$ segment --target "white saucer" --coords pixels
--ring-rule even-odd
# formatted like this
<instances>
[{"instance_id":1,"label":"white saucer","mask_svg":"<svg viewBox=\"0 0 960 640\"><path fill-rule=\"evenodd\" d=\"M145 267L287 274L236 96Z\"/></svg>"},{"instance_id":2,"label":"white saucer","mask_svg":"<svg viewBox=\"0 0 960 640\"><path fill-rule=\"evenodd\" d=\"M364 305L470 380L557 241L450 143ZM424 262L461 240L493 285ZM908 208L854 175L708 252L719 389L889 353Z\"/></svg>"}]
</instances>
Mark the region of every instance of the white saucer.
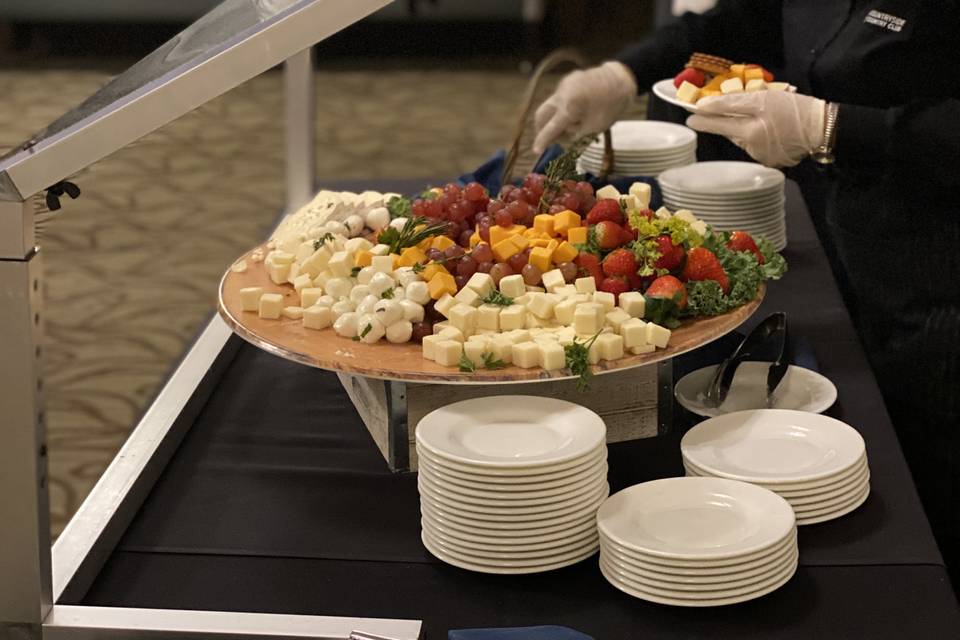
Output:
<instances>
[{"instance_id":1,"label":"white saucer","mask_svg":"<svg viewBox=\"0 0 960 640\"><path fill-rule=\"evenodd\" d=\"M866 491L858 498L845 507L831 511L827 513L819 515L806 515L802 518L798 517L798 525L805 526L821 523L837 519L852 512L862 506L869 496L870 490L868 486Z\"/></svg>"},{"instance_id":2,"label":"white saucer","mask_svg":"<svg viewBox=\"0 0 960 640\"><path fill-rule=\"evenodd\" d=\"M687 193L691 195L701 194L712 197L752 197L758 194L765 194L771 190L782 189L785 182L785 176L781 171L750 162L730 161L711 161L698 163L670 170L661 175L659 182L669 191Z\"/></svg>"},{"instance_id":3,"label":"white saucer","mask_svg":"<svg viewBox=\"0 0 960 640\"><path fill-rule=\"evenodd\" d=\"M453 482L446 477L435 473L426 467L421 465L419 473L421 477L426 477L435 486L440 487L466 499L475 498L490 500L503 501L503 505L510 506L506 501L521 500L528 504L537 504L541 499L574 495L580 489L590 486L598 486L606 481L607 473L607 463L601 463L589 471L577 476L571 476L568 482L559 486L527 491L505 491L501 489L504 485L493 485L485 486L481 485L467 486L463 481Z\"/></svg>"},{"instance_id":4,"label":"white saucer","mask_svg":"<svg viewBox=\"0 0 960 640\"><path fill-rule=\"evenodd\" d=\"M869 467L865 453L856 463L836 474L815 480L809 481L777 482L752 482L752 483L788 497L796 497L801 494L805 495L830 490L848 483L861 474ZM714 477L712 473L699 467L690 460L684 459L683 465L693 476Z\"/></svg>"},{"instance_id":5,"label":"white saucer","mask_svg":"<svg viewBox=\"0 0 960 640\"><path fill-rule=\"evenodd\" d=\"M770 363L765 362L747 361L738 367L726 399L718 408L706 405L705 392L716 370L715 366L705 367L690 373L679 380L675 387L675 397L684 408L698 415L709 417L739 411L766 408L766 378ZM829 379L814 371L794 365L790 365L774 396L774 408L820 413L833 405L837 397L837 389Z\"/></svg>"},{"instance_id":6,"label":"white saucer","mask_svg":"<svg viewBox=\"0 0 960 640\"><path fill-rule=\"evenodd\" d=\"M451 535L449 530L439 530L430 520L422 519L421 526L432 538L456 551L466 554L475 554L489 559L516 560L553 556L578 549L597 538L596 531L590 529L570 532L568 538L523 544L512 544L508 541L503 543L497 540L478 542Z\"/></svg>"},{"instance_id":7,"label":"white saucer","mask_svg":"<svg viewBox=\"0 0 960 640\"><path fill-rule=\"evenodd\" d=\"M650 120L621 120L614 123L610 128L614 150L618 152L648 152L666 151L678 148L683 148L697 143L697 132L683 125L669 122ZM603 149L603 136L589 144L588 149Z\"/></svg>"}]
</instances>

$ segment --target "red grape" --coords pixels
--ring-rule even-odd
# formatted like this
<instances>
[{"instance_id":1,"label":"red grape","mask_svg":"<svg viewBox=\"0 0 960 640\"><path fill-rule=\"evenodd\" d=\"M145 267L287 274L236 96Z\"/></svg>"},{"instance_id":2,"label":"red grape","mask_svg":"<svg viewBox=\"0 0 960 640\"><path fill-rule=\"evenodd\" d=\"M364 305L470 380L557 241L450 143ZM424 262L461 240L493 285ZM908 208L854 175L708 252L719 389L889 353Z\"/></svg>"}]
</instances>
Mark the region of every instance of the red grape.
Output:
<instances>
[{"instance_id":1,"label":"red grape","mask_svg":"<svg viewBox=\"0 0 960 640\"><path fill-rule=\"evenodd\" d=\"M463 289L470 278L469 276L459 275L459 274L455 276L455 280L458 291L459 290Z\"/></svg>"},{"instance_id":2,"label":"red grape","mask_svg":"<svg viewBox=\"0 0 960 640\"><path fill-rule=\"evenodd\" d=\"M577 182L576 189L581 195L587 196L591 196L594 194L594 190L591 184L585 181Z\"/></svg>"},{"instance_id":3,"label":"red grape","mask_svg":"<svg viewBox=\"0 0 960 640\"><path fill-rule=\"evenodd\" d=\"M445 195L451 196L455 199L460 197L461 191L460 186L454 183L449 183L445 185L443 190Z\"/></svg>"},{"instance_id":4,"label":"red grape","mask_svg":"<svg viewBox=\"0 0 960 640\"><path fill-rule=\"evenodd\" d=\"M526 284L532 286L536 285L541 281L542 271L534 265L529 263L524 266L521 273Z\"/></svg>"},{"instance_id":5,"label":"red grape","mask_svg":"<svg viewBox=\"0 0 960 640\"><path fill-rule=\"evenodd\" d=\"M520 253L515 254L509 258L508 263L513 271L516 273L520 273L523 268L528 262L527 257L523 252L518 252Z\"/></svg>"},{"instance_id":6,"label":"red grape","mask_svg":"<svg viewBox=\"0 0 960 640\"><path fill-rule=\"evenodd\" d=\"M473 275L476 272L478 263L472 256L463 256L457 264L457 274L469 277Z\"/></svg>"},{"instance_id":7,"label":"red grape","mask_svg":"<svg viewBox=\"0 0 960 640\"><path fill-rule=\"evenodd\" d=\"M472 209L466 202L460 201L456 201L449 206L448 211L450 219L456 222L462 222L472 215Z\"/></svg>"},{"instance_id":8,"label":"red grape","mask_svg":"<svg viewBox=\"0 0 960 640\"><path fill-rule=\"evenodd\" d=\"M464 247L468 247L474 232L470 229L467 229L460 232L458 244Z\"/></svg>"},{"instance_id":9,"label":"red grape","mask_svg":"<svg viewBox=\"0 0 960 640\"><path fill-rule=\"evenodd\" d=\"M477 262L489 262L493 260L493 254L489 244L481 242L477 245L474 248L471 255Z\"/></svg>"},{"instance_id":10,"label":"red grape","mask_svg":"<svg viewBox=\"0 0 960 640\"><path fill-rule=\"evenodd\" d=\"M499 200L492 200L487 206L486 211L490 214L495 214L499 211L503 209L507 206L503 201Z\"/></svg>"},{"instance_id":11,"label":"red grape","mask_svg":"<svg viewBox=\"0 0 960 640\"><path fill-rule=\"evenodd\" d=\"M467 184L463 191L465 198L470 201L476 202L482 199L486 196L486 191L483 186L476 182L472 182Z\"/></svg>"},{"instance_id":12,"label":"red grape","mask_svg":"<svg viewBox=\"0 0 960 640\"><path fill-rule=\"evenodd\" d=\"M465 252L464 248L457 245L452 245L444 250L444 254L446 258L455 259L464 256Z\"/></svg>"},{"instance_id":13,"label":"red grape","mask_svg":"<svg viewBox=\"0 0 960 640\"><path fill-rule=\"evenodd\" d=\"M513 271L507 263L496 263L490 269L489 273L495 285L499 285L500 280L504 277L511 275L513 275Z\"/></svg>"},{"instance_id":14,"label":"red grape","mask_svg":"<svg viewBox=\"0 0 960 640\"><path fill-rule=\"evenodd\" d=\"M552 214L560 213L566 210L567 208L561 204L552 204L549 208L549 213Z\"/></svg>"},{"instance_id":15,"label":"red grape","mask_svg":"<svg viewBox=\"0 0 960 640\"><path fill-rule=\"evenodd\" d=\"M428 258L433 261L438 262L444 259L444 252L436 248L430 247L426 252Z\"/></svg>"},{"instance_id":16,"label":"red grape","mask_svg":"<svg viewBox=\"0 0 960 640\"><path fill-rule=\"evenodd\" d=\"M565 282L570 283L576 279L578 272L577 266L571 262L565 262L558 265L558 268L561 272L564 278Z\"/></svg>"},{"instance_id":17,"label":"red grape","mask_svg":"<svg viewBox=\"0 0 960 640\"><path fill-rule=\"evenodd\" d=\"M581 205L581 197L577 192L573 191L565 194L562 198L560 203L568 209L576 211Z\"/></svg>"},{"instance_id":18,"label":"red grape","mask_svg":"<svg viewBox=\"0 0 960 640\"><path fill-rule=\"evenodd\" d=\"M489 219L485 219L479 223L479 233L481 240L489 243L490 239L490 226Z\"/></svg>"},{"instance_id":19,"label":"red grape","mask_svg":"<svg viewBox=\"0 0 960 640\"><path fill-rule=\"evenodd\" d=\"M411 210L414 216L425 216L425 203L423 199L418 198L413 201L411 206Z\"/></svg>"},{"instance_id":20,"label":"red grape","mask_svg":"<svg viewBox=\"0 0 960 640\"><path fill-rule=\"evenodd\" d=\"M489 273L493 266L493 262L486 261L478 264L477 271L483 273Z\"/></svg>"},{"instance_id":21,"label":"red grape","mask_svg":"<svg viewBox=\"0 0 960 640\"><path fill-rule=\"evenodd\" d=\"M523 200L532 205L536 204L540 201L541 194L531 189L523 189Z\"/></svg>"},{"instance_id":22,"label":"red grape","mask_svg":"<svg viewBox=\"0 0 960 640\"><path fill-rule=\"evenodd\" d=\"M509 228L513 225L514 219L508 210L502 210L496 213L495 219L496 223L500 226L505 228Z\"/></svg>"},{"instance_id":23,"label":"red grape","mask_svg":"<svg viewBox=\"0 0 960 640\"><path fill-rule=\"evenodd\" d=\"M507 210L512 218L513 222L519 222L525 219L530 210L530 206L524 201L523 200L512 202L507 206Z\"/></svg>"},{"instance_id":24,"label":"red grape","mask_svg":"<svg viewBox=\"0 0 960 640\"><path fill-rule=\"evenodd\" d=\"M413 330L411 340L414 342L422 342L423 338L427 336L432 335L433 329L432 323L428 321L416 322L412 324Z\"/></svg>"}]
</instances>

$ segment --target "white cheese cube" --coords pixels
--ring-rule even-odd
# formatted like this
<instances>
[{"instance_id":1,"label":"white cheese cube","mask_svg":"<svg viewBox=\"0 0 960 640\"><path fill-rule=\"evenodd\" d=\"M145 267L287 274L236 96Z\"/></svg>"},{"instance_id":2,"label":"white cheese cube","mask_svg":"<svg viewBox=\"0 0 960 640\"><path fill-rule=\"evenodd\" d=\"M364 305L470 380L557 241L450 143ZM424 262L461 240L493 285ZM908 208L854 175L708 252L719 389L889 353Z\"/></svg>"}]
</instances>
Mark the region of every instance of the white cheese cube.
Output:
<instances>
[{"instance_id":1,"label":"white cheese cube","mask_svg":"<svg viewBox=\"0 0 960 640\"><path fill-rule=\"evenodd\" d=\"M493 331L495 330L477 328L474 335L480 336L491 337L497 335L499 335L499 331Z\"/></svg>"},{"instance_id":2,"label":"white cheese cube","mask_svg":"<svg viewBox=\"0 0 960 640\"><path fill-rule=\"evenodd\" d=\"M620 333L624 340L624 347L628 349L635 347L642 346L648 343L646 323L638 318L633 318L621 324Z\"/></svg>"},{"instance_id":3,"label":"white cheese cube","mask_svg":"<svg viewBox=\"0 0 960 640\"><path fill-rule=\"evenodd\" d=\"M369 295L373 295L368 285L358 284L352 288L348 297L354 304L358 305Z\"/></svg>"},{"instance_id":4,"label":"white cheese cube","mask_svg":"<svg viewBox=\"0 0 960 640\"><path fill-rule=\"evenodd\" d=\"M573 343L576 337L576 333L572 327L565 327L559 331L556 335L559 343L563 346L569 345Z\"/></svg>"},{"instance_id":5,"label":"white cheese cube","mask_svg":"<svg viewBox=\"0 0 960 640\"><path fill-rule=\"evenodd\" d=\"M365 218L366 226L374 230L379 230L389 225L390 219L390 215L387 208L380 206L375 206L375 207L367 211Z\"/></svg>"},{"instance_id":6,"label":"white cheese cube","mask_svg":"<svg viewBox=\"0 0 960 640\"><path fill-rule=\"evenodd\" d=\"M448 318L452 326L458 328L466 335L472 334L477 327L477 319L478 313L476 307L461 303L456 303L450 310Z\"/></svg>"},{"instance_id":7,"label":"white cheese cube","mask_svg":"<svg viewBox=\"0 0 960 640\"><path fill-rule=\"evenodd\" d=\"M521 305L525 306L529 302L530 296L526 291L523 295L513 298L513 303L516 305Z\"/></svg>"},{"instance_id":8,"label":"white cheese cube","mask_svg":"<svg viewBox=\"0 0 960 640\"><path fill-rule=\"evenodd\" d=\"M385 326L372 314L363 314L358 316L357 321L357 330L356 335L363 343L372 344L378 342L385 334Z\"/></svg>"},{"instance_id":9,"label":"white cheese cube","mask_svg":"<svg viewBox=\"0 0 960 640\"><path fill-rule=\"evenodd\" d=\"M606 333L598 336L596 343L599 350L601 359L606 360L616 360L623 357L624 353L624 341L621 335L613 333Z\"/></svg>"},{"instance_id":10,"label":"white cheese cube","mask_svg":"<svg viewBox=\"0 0 960 640\"><path fill-rule=\"evenodd\" d=\"M409 299L403 299L399 303L403 311L403 319L412 322L423 322L425 313L423 306Z\"/></svg>"},{"instance_id":11,"label":"white cheese cube","mask_svg":"<svg viewBox=\"0 0 960 640\"><path fill-rule=\"evenodd\" d=\"M489 344L489 349L492 355L495 360L499 359L506 364L512 363L512 353L513 341L507 336L501 334L493 337Z\"/></svg>"},{"instance_id":12,"label":"white cheese cube","mask_svg":"<svg viewBox=\"0 0 960 640\"><path fill-rule=\"evenodd\" d=\"M579 303L575 300L571 298L567 298L554 307L554 312L556 320L563 325L572 325L574 321L574 313Z\"/></svg>"},{"instance_id":13,"label":"white cheese cube","mask_svg":"<svg viewBox=\"0 0 960 640\"><path fill-rule=\"evenodd\" d=\"M405 296L407 299L422 305L427 304L431 298L429 291L428 284L425 282L418 280L416 281L412 281L405 285Z\"/></svg>"},{"instance_id":14,"label":"white cheese cube","mask_svg":"<svg viewBox=\"0 0 960 640\"><path fill-rule=\"evenodd\" d=\"M445 320L446 321L437 322L433 324L433 334L438 334L442 332L445 328L450 328L449 322Z\"/></svg>"},{"instance_id":15,"label":"white cheese cube","mask_svg":"<svg viewBox=\"0 0 960 640\"><path fill-rule=\"evenodd\" d=\"M631 354L636 355L640 355L650 353L655 351L656 349L655 345L651 344L646 344L641 346L631 347L629 350Z\"/></svg>"},{"instance_id":16,"label":"white cheese cube","mask_svg":"<svg viewBox=\"0 0 960 640\"><path fill-rule=\"evenodd\" d=\"M460 342L465 342L465 336L461 330L453 326L449 326L442 329L437 335L444 340L450 340Z\"/></svg>"},{"instance_id":17,"label":"white cheese cube","mask_svg":"<svg viewBox=\"0 0 960 640\"><path fill-rule=\"evenodd\" d=\"M439 340L434 346L434 358L436 363L448 367L458 366L463 350L463 343L450 340Z\"/></svg>"},{"instance_id":18,"label":"white cheese cube","mask_svg":"<svg viewBox=\"0 0 960 640\"><path fill-rule=\"evenodd\" d=\"M742 81L738 76L724 81L720 84L720 89L723 94L739 93L744 91L744 86Z\"/></svg>"},{"instance_id":19,"label":"white cheese cube","mask_svg":"<svg viewBox=\"0 0 960 640\"><path fill-rule=\"evenodd\" d=\"M772 82L767 84L767 89L773 91L786 91L790 90L790 84L786 82Z\"/></svg>"},{"instance_id":20,"label":"white cheese cube","mask_svg":"<svg viewBox=\"0 0 960 640\"><path fill-rule=\"evenodd\" d=\"M596 280L591 276L578 278L574 282L577 292L579 293L592 295L596 290Z\"/></svg>"},{"instance_id":21,"label":"white cheese cube","mask_svg":"<svg viewBox=\"0 0 960 640\"><path fill-rule=\"evenodd\" d=\"M449 319L449 313L451 308L457 303L452 296L446 293L434 303L434 307L437 312Z\"/></svg>"},{"instance_id":22,"label":"white cheese cube","mask_svg":"<svg viewBox=\"0 0 960 640\"><path fill-rule=\"evenodd\" d=\"M480 329L486 329L495 331L499 331L500 327L499 320L502 306L489 304L483 304L478 308L477 327Z\"/></svg>"},{"instance_id":23,"label":"white cheese cube","mask_svg":"<svg viewBox=\"0 0 960 640\"><path fill-rule=\"evenodd\" d=\"M344 248L348 253L356 254L362 251L369 250L373 245L370 241L362 237L354 237L345 242Z\"/></svg>"},{"instance_id":24,"label":"white cheese cube","mask_svg":"<svg viewBox=\"0 0 960 640\"><path fill-rule=\"evenodd\" d=\"M423 358L431 361L435 359L435 344L443 339L437 335L429 335L422 338L422 352Z\"/></svg>"},{"instance_id":25,"label":"white cheese cube","mask_svg":"<svg viewBox=\"0 0 960 640\"><path fill-rule=\"evenodd\" d=\"M552 319L554 316L555 300L544 294L531 294L530 298L527 304L527 309L534 315L541 319L546 320Z\"/></svg>"},{"instance_id":26,"label":"white cheese cube","mask_svg":"<svg viewBox=\"0 0 960 640\"><path fill-rule=\"evenodd\" d=\"M393 273L393 257L388 254L383 256L373 256L371 266L375 272L382 273L389 275Z\"/></svg>"},{"instance_id":27,"label":"white cheese cube","mask_svg":"<svg viewBox=\"0 0 960 640\"><path fill-rule=\"evenodd\" d=\"M390 254L390 246L386 244L378 244L371 247L370 252L375 256L384 256Z\"/></svg>"},{"instance_id":28,"label":"white cheese cube","mask_svg":"<svg viewBox=\"0 0 960 640\"><path fill-rule=\"evenodd\" d=\"M333 306L337 301L333 296L328 295L324 295L317 299L313 306L323 306L329 308Z\"/></svg>"},{"instance_id":29,"label":"white cheese cube","mask_svg":"<svg viewBox=\"0 0 960 640\"><path fill-rule=\"evenodd\" d=\"M299 306L285 306L282 311L282 317L290 319L301 319L303 315L304 309Z\"/></svg>"},{"instance_id":30,"label":"white cheese cube","mask_svg":"<svg viewBox=\"0 0 960 640\"><path fill-rule=\"evenodd\" d=\"M634 182L631 186L629 190L630 195L636 198L640 209L645 209L649 207L652 193L650 184L642 182Z\"/></svg>"},{"instance_id":31,"label":"white cheese cube","mask_svg":"<svg viewBox=\"0 0 960 640\"><path fill-rule=\"evenodd\" d=\"M701 89L695 85L687 81L683 81L676 91L676 100L690 104L695 104L701 96Z\"/></svg>"},{"instance_id":32,"label":"white cheese cube","mask_svg":"<svg viewBox=\"0 0 960 640\"><path fill-rule=\"evenodd\" d=\"M315 249L312 241L304 241L299 244L294 254L296 263L302 263L314 253Z\"/></svg>"},{"instance_id":33,"label":"white cheese cube","mask_svg":"<svg viewBox=\"0 0 960 640\"><path fill-rule=\"evenodd\" d=\"M697 219L693 212L688 209L679 209L674 213L673 217L683 221L691 224L697 221Z\"/></svg>"},{"instance_id":34,"label":"white cheese cube","mask_svg":"<svg viewBox=\"0 0 960 640\"><path fill-rule=\"evenodd\" d=\"M480 298L485 297L494 290L495 286L492 277L487 273L475 272L466 283L465 289L469 288L477 293Z\"/></svg>"},{"instance_id":35,"label":"white cheese cube","mask_svg":"<svg viewBox=\"0 0 960 640\"><path fill-rule=\"evenodd\" d=\"M606 312L608 312L614 309L616 305L616 298L613 293L598 291L593 293L592 298L593 302L601 304Z\"/></svg>"},{"instance_id":36,"label":"white cheese cube","mask_svg":"<svg viewBox=\"0 0 960 640\"><path fill-rule=\"evenodd\" d=\"M610 198L613 199L619 199L621 194L614 186L610 185L606 185L596 191L595 195L597 200L602 199Z\"/></svg>"},{"instance_id":37,"label":"white cheese cube","mask_svg":"<svg viewBox=\"0 0 960 640\"><path fill-rule=\"evenodd\" d=\"M509 337L515 344L518 343L529 341L531 340L531 334L529 330L523 329L517 329L509 332Z\"/></svg>"},{"instance_id":38,"label":"white cheese cube","mask_svg":"<svg viewBox=\"0 0 960 640\"><path fill-rule=\"evenodd\" d=\"M601 354L599 346L595 340L591 345L588 350L588 355L587 360L590 365L595 365L599 363L601 359Z\"/></svg>"},{"instance_id":39,"label":"white cheese cube","mask_svg":"<svg viewBox=\"0 0 960 640\"><path fill-rule=\"evenodd\" d=\"M511 355L513 364L521 368L531 368L539 366L540 362L540 346L531 340L526 342L517 343L512 346Z\"/></svg>"},{"instance_id":40,"label":"white cheese cube","mask_svg":"<svg viewBox=\"0 0 960 640\"><path fill-rule=\"evenodd\" d=\"M453 298L459 303L474 307L479 307L481 304L481 296L473 289L468 286L466 286L458 292ZM479 274L483 276L488 274Z\"/></svg>"},{"instance_id":41,"label":"white cheese cube","mask_svg":"<svg viewBox=\"0 0 960 640\"><path fill-rule=\"evenodd\" d=\"M514 299L518 298L526 293L526 286L521 274L516 274L504 277L500 280L499 287L500 291L503 295Z\"/></svg>"},{"instance_id":42,"label":"white cheese cube","mask_svg":"<svg viewBox=\"0 0 960 640\"><path fill-rule=\"evenodd\" d=\"M368 285L372 278L375 273L376 273L372 267L368 266L360 269L356 276L357 278L358 284L364 285Z\"/></svg>"},{"instance_id":43,"label":"white cheese cube","mask_svg":"<svg viewBox=\"0 0 960 640\"><path fill-rule=\"evenodd\" d=\"M671 332L669 329L653 323L648 323L646 326L646 338L647 342L654 345L659 348L665 348L668 344L671 336Z\"/></svg>"},{"instance_id":44,"label":"white cheese cube","mask_svg":"<svg viewBox=\"0 0 960 640\"><path fill-rule=\"evenodd\" d=\"M524 327L527 329L532 329L541 328L545 327L547 321L540 318L531 312L527 311L524 322Z\"/></svg>"},{"instance_id":45,"label":"white cheese cube","mask_svg":"<svg viewBox=\"0 0 960 640\"><path fill-rule=\"evenodd\" d=\"M375 303L373 310L373 314L381 323L385 328L404 319L403 307L397 301L389 299L381 299Z\"/></svg>"},{"instance_id":46,"label":"white cheese cube","mask_svg":"<svg viewBox=\"0 0 960 640\"><path fill-rule=\"evenodd\" d=\"M698 234L702 236L706 235L707 231L707 223L702 220L698 220L695 222L690 224L690 228Z\"/></svg>"},{"instance_id":47,"label":"white cheese cube","mask_svg":"<svg viewBox=\"0 0 960 640\"><path fill-rule=\"evenodd\" d=\"M314 279L314 286L324 287L325 288L328 281L334 278L332 274L329 270L323 269Z\"/></svg>"},{"instance_id":48,"label":"white cheese cube","mask_svg":"<svg viewBox=\"0 0 960 640\"><path fill-rule=\"evenodd\" d=\"M266 260L267 262L271 262L275 264L284 264L288 265L293 263L295 259L295 255L289 252L280 250L275 250L268 253Z\"/></svg>"},{"instance_id":49,"label":"white cheese cube","mask_svg":"<svg viewBox=\"0 0 960 640\"><path fill-rule=\"evenodd\" d=\"M289 264L279 264L272 262L265 261L264 264L272 282L279 285L288 282L289 273L291 265Z\"/></svg>"},{"instance_id":50,"label":"white cheese cube","mask_svg":"<svg viewBox=\"0 0 960 640\"><path fill-rule=\"evenodd\" d=\"M338 251L332 255L326 267L337 277L349 277L354 266L354 256L345 251Z\"/></svg>"},{"instance_id":51,"label":"white cheese cube","mask_svg":"<svg viewBox=\"0 0 960 640\"><path fill-rule=\"evenodd\" d=\"M313 306L323 295L323 289L320 287L305 287L300 290L300 296L301 306L306 309Z\"/></svg>"},{"instance_id":52,"label":"white cheese cube","mask_svg":"<svg viewBox=\"0 0 960 640\"><path fill-rule=\"evenodd\" d=\"M755 78L748 81L745 87L745 92L753 92L762 91L767 89L767 85L765 81L761 78Z\"/></svg>"},{"instance_id":53,"label":"white cheese cube","mask_svg":"<svg viewBox=\"0 0 960 640\"><path fill-rule=\"evenodd\" d=\"M553 269L542 274L542 282L547 291L552 293L566 284L562 272L558 269Z\"/></svg>"},{"instance_id":54,"label":"white cheese cube","mask_svg":"<svg viewBox=\"0 0 960 640\"><path fill-rule=\"evenodd\" d=\"M547 291L543 288L538 286L526 285L526 289L527 293L544 293Z\"/></svg>"},{"instance_id":55,"label":"white cheese cube","mask_svg":"<svg viewBox=\"0 0 960 640\"><path fill-rule=\"evenodd\" d=\"M270 319L276 319L280 318L283 308L283 295L274 293L266 293L261 296L259 300L258 311L259 318Z\"/></svg>"},{"instance_id":56,"label":"white cheese cube","mask_svg":"<svg viewBox=\"0 0 960 640\"><path fill-rule=\"evenodd\" d=\"M338 299L349 297L353 287L353 283L349 278L341 277L333 277L326 281L324 288L328 294Z\"/></svg>"},{"instance_id":57,"label":"white cheese cube","mask_svg":"<svg viewBox=\"0 0 960 640\"><path fill-rule=\"evenodd\" d=\"M488 347L487 340L469 340L464 343L464 352L467 358L469 358L477 368L483 368L483 354L488 352Z\"/></svg>"},{"instance_id":58,"label":"white cheese cube","mask_svg":"<svg viewBox=\"0 0 960 640\"><path fill-rule=\"evenodd\" d=\"M620 294L619 299L619 307L628 314L631 318L643 318L645 311L645 297L639 292L630 291Z\"/></svg>"},{"instance_id":59,"label":"white cheese cube","mask_svg":"<svg viewBox=\"0 0 960 640\"><path fill-rule=\"evenodd\" d=\"M606 313L605 320L606 324L613 328L614 332L619 334L621 325L625 322L631 319L631 315L622 309L618 308Z\"/></svg>"},{"instance_id":60,"label":"white cheese cube","mask_svg":"<svg viewBox=\"0 0 960 640\"><path fill-rule=\"evenodd\" d=\"M260 298L263 294L263 287L248 287L240 289L240 300L243 311L249 311L254 312L258 311Z\"/></svg>"},{"instance_id":61,"label":"white cheese cube","mask_svg":"<svg viewBox=\"0 0 960 640\"><path fill-rule=\"evenodd\" d=\"M304 309L302 319L303 326L308 329L319 330L325 329L331 326L333 320L330 308L317 305Z\"/></svg>"},{"instance_id":62,"label":"white cheese cube","mask_svg":"<svg viewBox=\"0 0 960 640\"><path fill-rule=\"evenodd\" d=\"M526 307L523 305L515 304L508 307L504 307L499 314L499 320L500 330L505 331L509 331L523 328L526 316Z\"/></svg>"},{"instance_id":63,"label":"white cheese cube","mask_svg":"<svg viewBox=\"0 0 960 640\"><path fill-rule=\"evenodd\" d=\"M604 314L602 305L595 303L582 303L577 306L574 312L573 321L574 330L581 335L592 335L597 333L603 326Z\"/></svg>"},{"instance_id":64,"label":"white cheese cube","mask_svg":"<svg viewBox=\"0 0 960 640\"><path fill-rule=\"evenodd\" d=\"M475 334L467 338L466 342L478 342L483 344L487 344L491 338L489 334Z\"/></svg>"},{"instance_id":65,"label":"white cheese cube","mask_svg":"<svg viewBox=\"0 0 960 640\"><path fill-rule=\"evenodd\" d=\"M555 342L543 343L539 343L539 363L542 368L548 371L556 370L564 368L566 361L564 348L559 343Z\"/></svg>"},{"instance_id":66,"label":"white cheese cube","mask_svg":"<svg viewBox=\"0 0 960 640\"><path fill-rule=\"evenodd\" d=\"M412 336L412 323L407 320L401 320L392 324L386 328L386 339L391 343L399 344L409 342Z\"/></svg>"},{"instance_id":67,"label":"white cheese cube","mask_svg":"<svg viewBox=\"0 0 960 640\"><path fill-rule=\"evenodd\" d=\"M671 211L665 206L661 206L655 213L655 216L660 219L668 219L672 217Z\"/></svg>"},{"instance_id":68,"label":"white cheese cube","mask_svg":"<svg viewBox=\"0 0 960 640\"><path fill-rule=\"evenodd\" d=\"M287 280L289 283L294 284L297 278L300 274L300 265L295 262L290 265L290 267L288 271ZM312 278L308 274L304 274L308 281L312 282Z\"/></svg>"},{"instance_id":69,"label":"white cheese cube","mask_svg":"<svg viewBox=\"0 0 960 640\"><path fill-rule=\"evenodd\" d=\"M323 271L327 268L332 253L325 245L313 252L313 253L300 264L300 272L310 274L314 279Z\"/></svg>"},{"instance_id":70,"label":"white cheese cube","mask_svg":"<svg viewBox=\"0 0 960 640\"><path fill-rule=\"evenodd\" d=\"M577 290L575 285L571 284L566 284L561 287L557 288L553 293L563 299L569 298L577 294Z\"/></svg>"},{"instance_id":71,"label":"white cheese cube","mask_svg":"<svg viewBox=\"0 0 960 640\"><path fill-rule=\"evenodd\" d=\"M392 288L395 286L395 282L392 277L383 272L375 272L368 285L372 294L379 296L383 294L387 290Z\"/></svg>"}]
</instances>

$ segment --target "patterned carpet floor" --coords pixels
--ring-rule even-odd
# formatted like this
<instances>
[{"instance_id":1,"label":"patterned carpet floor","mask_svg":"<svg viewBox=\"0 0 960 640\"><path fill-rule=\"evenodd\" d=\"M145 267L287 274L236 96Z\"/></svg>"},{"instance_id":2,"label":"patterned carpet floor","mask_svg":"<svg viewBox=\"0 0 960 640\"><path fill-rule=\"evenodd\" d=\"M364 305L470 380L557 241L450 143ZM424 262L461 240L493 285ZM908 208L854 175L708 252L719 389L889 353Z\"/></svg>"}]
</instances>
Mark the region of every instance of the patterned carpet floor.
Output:
<instances>
[{"instance_id":1,"label":"patterned carpet floor","mask_svg":"<svg viewBox=\"0 0 960 640\"><path fill-rule=\"evenodd\" d=\"M45 269L46 338L44 368L48 423L52 529L57 535L94 485L205 318L213 311L217 281L234 258L262 238L284 204L282 75L267 72L75 176L84 193L42 228L41 246ZM526 79L520 73L469 71L318 72L317 77L317 171L322 180L455 176L476 166L509 139ZM39 72L0 71L0 151L19 143L96 90L108 77L99 71L50 71Z\"/></svg>"}]
</instances>

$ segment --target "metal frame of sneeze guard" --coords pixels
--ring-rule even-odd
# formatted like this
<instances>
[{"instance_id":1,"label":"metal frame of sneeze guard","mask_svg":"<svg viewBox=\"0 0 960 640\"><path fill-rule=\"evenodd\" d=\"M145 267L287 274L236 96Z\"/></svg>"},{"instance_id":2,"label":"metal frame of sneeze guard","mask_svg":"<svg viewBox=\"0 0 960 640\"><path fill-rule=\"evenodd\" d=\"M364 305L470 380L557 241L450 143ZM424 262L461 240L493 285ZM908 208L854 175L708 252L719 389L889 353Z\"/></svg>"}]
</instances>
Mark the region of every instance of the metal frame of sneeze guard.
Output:
<instances>
[{"instance_id":1,"label":"metal frame of sneeze guard","mask_svg":"<svg viewBox=\"0 0 960 640\"><path fill-rule=\"evenodd\" d=\"M0 640L77 640L111 638L172 638L345 639L364 636L414 640L421 636L422 621L182 610L107 608L59 604L65 593L83 593L94 580L214 387L238 342L217 315L209 322L54 545L50 545L46 451L41 371L43 324L41 254L35 238L33 198L42 191L122 147L273 66L284 62L287 130L287 211L293 211L312 195L314 182L312 45L369 15L393 0L228 0L42 133L0 159L0 492Z\"/></svg>"}]
</instances>

